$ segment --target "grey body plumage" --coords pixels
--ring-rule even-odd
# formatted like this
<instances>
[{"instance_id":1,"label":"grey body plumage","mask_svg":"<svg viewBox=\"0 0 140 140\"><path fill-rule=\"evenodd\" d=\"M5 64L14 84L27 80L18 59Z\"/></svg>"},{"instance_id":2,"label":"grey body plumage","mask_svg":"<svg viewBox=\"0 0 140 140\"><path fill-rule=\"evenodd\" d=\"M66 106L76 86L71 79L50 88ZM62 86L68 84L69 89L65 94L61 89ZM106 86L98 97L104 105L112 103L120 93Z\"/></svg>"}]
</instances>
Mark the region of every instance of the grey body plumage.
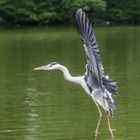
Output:
<instances>
[{"instance_id":1,"label":"grey body plumage","mask_svg":"<svg viewBox=\"0 0 140 140\"><path fill-rule=\"evenodd\" d=\"M108 126L109 132L111 136L112 140L114 138L112 130L110 124L109 115L111 116L113 115L113 111L115 108L115 103L112 97L112 95L117 95L117 87L116 82L109 78L108 76L104 75L104 69L101 60L98 44L95 37L94 32L92 29L92 26L82 9L78 9L75 16L75 22L77 30L83 43L83 45L85 49L87 59L86 70L85 74L83 76L79 76L75 77L71 76L67 68L64 66L56 62L53 62L47 65L35 68L34 70L52 70L56 69L62 71L65 79L71 82L73 82L81 85L86 92L91 96L96 105L100 115L99 118L96 130L95 131L95 135L94 140L96 140L102 116L102 113L99 106L100 106L106 111Z\"/></svg>"}]
</instances>

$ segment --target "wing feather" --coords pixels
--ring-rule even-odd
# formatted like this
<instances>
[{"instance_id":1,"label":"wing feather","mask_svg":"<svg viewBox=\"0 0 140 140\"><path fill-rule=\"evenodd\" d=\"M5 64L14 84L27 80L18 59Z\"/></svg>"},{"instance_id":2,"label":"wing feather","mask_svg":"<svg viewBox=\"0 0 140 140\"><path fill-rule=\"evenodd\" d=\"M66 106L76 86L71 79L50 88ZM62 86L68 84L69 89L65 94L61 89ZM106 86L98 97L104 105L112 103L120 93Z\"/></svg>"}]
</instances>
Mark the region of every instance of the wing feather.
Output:
<instances>
[{"instance_id":1,"label":"wing feather","mask_svg":"<svg viewBox=\"0 0 140 140\"><path fill-rule=\"evenodd\" d=\"M107 79L105 75L104 74L104 69L101 60L100 53L94 32L92 28L92 26L85 14L82 10L83 9L78 9L78 10L75 16L75 21L77 29L77 31L79 34L82 41L83 42L86 53L87 59L86 72L85 76L86 76L87 83L89 88L92 90L95 88L100 87L103 91L104 87L111 93L115 95L117 95L117 86L116 82L111 79Z\"/></svg>"},{"instance_id":2,"label":"wing feather","mask_svg":"<svg viewBox=\"0 0 140 140\"><path fill-rule=\"evenodd\" d=\"M103 69L103 65L102 65L100 56L99 51L98 45L92 29L92 26L85 14L82 10L83 9L79 9L76 14L75 18L77 30L83 43L86 51L87 59L87 70L89 75L91 75L87 77L92 79L87 80L90 82L88 83L92 88L93 84L97 87L97 86L99 87L100 86L103 90L103 84L102 77L104 72ZM94 77L94 79L92 78Z\"/></svg>"}]
</instances>

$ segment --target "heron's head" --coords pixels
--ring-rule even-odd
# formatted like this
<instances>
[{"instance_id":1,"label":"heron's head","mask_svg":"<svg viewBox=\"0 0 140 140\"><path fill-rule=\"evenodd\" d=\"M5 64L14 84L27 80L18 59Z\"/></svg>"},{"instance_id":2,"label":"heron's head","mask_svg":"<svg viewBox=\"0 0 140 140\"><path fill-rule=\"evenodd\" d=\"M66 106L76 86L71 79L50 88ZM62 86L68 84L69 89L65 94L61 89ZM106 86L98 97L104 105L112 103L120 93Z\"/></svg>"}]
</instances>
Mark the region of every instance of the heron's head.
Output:
<instances>
[{"instance_id":1,"label":"heron's head","mask_svg":"<svg viewBox=\"0 0 140 140\"><path fill-rule=\"evenodd\" d=\"M62 66L60 64L56 62L53 62L47 65L41 66L33 69L36 70L51 70L58 69Z\"/></svg>"}]
</instances>

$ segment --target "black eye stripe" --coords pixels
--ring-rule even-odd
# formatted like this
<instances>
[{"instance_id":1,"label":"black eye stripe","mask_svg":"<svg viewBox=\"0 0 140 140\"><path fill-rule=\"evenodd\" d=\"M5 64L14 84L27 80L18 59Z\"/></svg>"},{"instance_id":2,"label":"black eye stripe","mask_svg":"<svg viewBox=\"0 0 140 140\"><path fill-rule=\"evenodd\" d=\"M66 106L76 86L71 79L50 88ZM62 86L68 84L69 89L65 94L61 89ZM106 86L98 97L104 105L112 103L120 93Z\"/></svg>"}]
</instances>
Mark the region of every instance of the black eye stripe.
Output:
<instances>
[{"instance_id":1,"label":"black eye stripe","mask_svg":"<svg viewBox=\"0 0 140 140\"><path fill-rule=\"evenodd\" d=\"M49 65L52 66L58 64L57 62L53 62Z\"/></svg>"}]
</instances>

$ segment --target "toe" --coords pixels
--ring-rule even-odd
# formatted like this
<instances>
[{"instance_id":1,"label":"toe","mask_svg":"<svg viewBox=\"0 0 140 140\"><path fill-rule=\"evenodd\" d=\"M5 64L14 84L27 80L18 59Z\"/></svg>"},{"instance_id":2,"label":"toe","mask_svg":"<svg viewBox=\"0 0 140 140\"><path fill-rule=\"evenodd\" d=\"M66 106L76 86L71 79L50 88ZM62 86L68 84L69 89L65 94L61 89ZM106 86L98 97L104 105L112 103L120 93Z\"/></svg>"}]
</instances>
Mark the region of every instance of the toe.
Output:
<instances>
[{"instance_id":1,"label":"toe","mask_svg":"<svg viewBox=\"0 0 140 140\"><path fill-rule=\"evenodd\" d=\"M115 129L111 129L113 132L117 130Z\"/></svg>"}]
</instances>

